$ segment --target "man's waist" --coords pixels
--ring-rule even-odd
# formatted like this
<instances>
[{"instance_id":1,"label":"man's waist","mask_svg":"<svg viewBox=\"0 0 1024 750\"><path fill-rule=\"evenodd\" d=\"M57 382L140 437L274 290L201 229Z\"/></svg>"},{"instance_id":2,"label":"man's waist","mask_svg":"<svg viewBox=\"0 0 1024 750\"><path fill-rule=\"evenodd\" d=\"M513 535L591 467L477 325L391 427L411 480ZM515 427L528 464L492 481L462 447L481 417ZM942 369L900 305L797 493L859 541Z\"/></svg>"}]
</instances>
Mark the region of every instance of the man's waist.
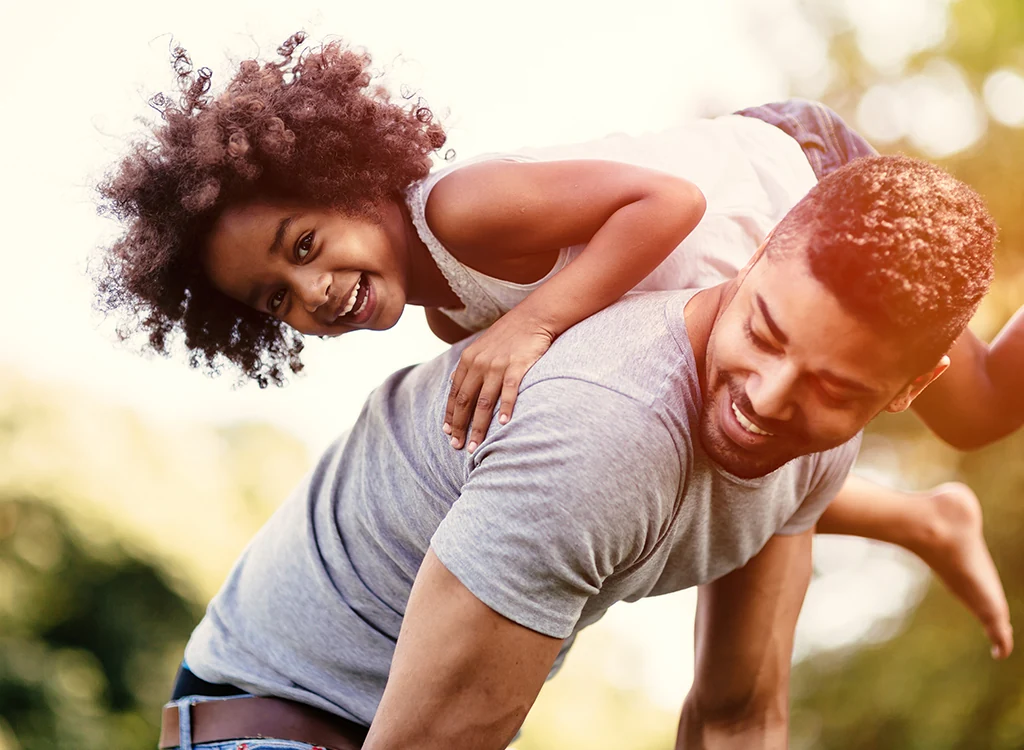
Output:
<instances>
[{"instance_id":1,"label":"man's waist","mask_svg":"<svg viewBox=\"0 0 1024 750\"><path fill-rule=\"evenodd\" d=\"M300 702L273 697L256 697L233 685L207 682L182 665L176 678L172 699L163 709L159 748L178 748L186 731L191 744L197 744L257 738L269 738L301 742L334 750L355 750L361 746L367 732L367 727Z\"/></svg>"},{"instance_id":2,"label":"man's waist","mask_svg":"<svg viewBox=\"0 0 1024 750\"><path fill-rule=\"evenodd\" d=\"M272 739L299 742L331 750L358 750L367 736L367 728L310 706L284 699L244 695L231 697L205 699L201 696L193 696L165 705L162 713L161 732L158 747L162 750L181 747L187 734L191 745L251 739Z\"/></svg>"}]
</instances>

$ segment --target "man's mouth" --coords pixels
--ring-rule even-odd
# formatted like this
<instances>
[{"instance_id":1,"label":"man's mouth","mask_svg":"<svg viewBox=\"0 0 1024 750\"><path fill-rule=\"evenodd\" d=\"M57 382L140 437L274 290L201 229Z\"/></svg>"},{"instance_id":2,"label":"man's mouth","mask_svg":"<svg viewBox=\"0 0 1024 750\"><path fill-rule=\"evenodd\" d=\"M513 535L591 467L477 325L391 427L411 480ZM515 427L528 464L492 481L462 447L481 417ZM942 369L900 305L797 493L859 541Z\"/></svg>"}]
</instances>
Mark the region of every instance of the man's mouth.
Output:
<instances>
[{"instance_id":1,"label":"man's mouth","mask_svg":"<svg viewBox=\"0 0 1024 750\"><path fill-rule=\"evenodd\" d=\"M718 408L718 426L723 436L727 438L733 445L745 452L752 452L757 453L767 448L780 439L774 434L769 432L754 422L736 403L727 390Z\"/></svg>"},{"instance_id":2,"label":"man's mouth","mask_svg":"<svg viewBox=\"0 0 1024 750\"><path fill-rule=\"evenodd\" d=\"M755 435L772 437L773 434L759 427L747 417L739 408L734 401L731 401L731 407L734 415L742 428Z\"/></svg>"}]
</instances>

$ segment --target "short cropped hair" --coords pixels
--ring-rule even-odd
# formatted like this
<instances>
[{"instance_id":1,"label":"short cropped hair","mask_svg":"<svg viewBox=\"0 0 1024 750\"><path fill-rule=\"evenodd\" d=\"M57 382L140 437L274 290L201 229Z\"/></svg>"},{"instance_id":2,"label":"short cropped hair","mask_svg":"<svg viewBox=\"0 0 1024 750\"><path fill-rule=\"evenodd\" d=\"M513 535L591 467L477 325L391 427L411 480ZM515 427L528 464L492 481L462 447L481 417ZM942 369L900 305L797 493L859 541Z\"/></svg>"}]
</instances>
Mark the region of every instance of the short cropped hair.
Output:
<instances>
[{"instance_id":1,"label":"short cropped hair","mask_svg":"<svg viewBox=\"0 0 1024 750\"><path fill-rule=\"evenodd\" d=\"M904 156L860 157L823 178L782 220L766 246L767 257L805 251L811 273L837 298L844 309L878 329L901 340L914 365L922 370L936 363L966 327L991 283L997 227L982 198L974 190L933 164Z\"/></svg>"}]
</instances>

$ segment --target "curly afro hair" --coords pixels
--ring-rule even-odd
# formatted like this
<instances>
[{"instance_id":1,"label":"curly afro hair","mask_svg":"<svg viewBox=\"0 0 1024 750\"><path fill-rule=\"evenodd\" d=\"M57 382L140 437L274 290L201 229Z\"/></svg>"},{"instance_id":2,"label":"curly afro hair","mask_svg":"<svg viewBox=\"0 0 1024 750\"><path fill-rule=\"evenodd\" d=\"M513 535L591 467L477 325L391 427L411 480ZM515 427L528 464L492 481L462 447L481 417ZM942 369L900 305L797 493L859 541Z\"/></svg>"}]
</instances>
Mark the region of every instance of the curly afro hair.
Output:
<instances>
[{"instance_id":1,"label":"curly afro hair","mask_svg":"<svg viewBox=\"0 0 1024 750\"><path fill-rule=\"evenodd\" d=\"M191 365L216 373L226 361L262 385L283 383L286 368L295 373L301 369L302 336L271 316L258 313L216 291L204 277L198 255L217 216L227 205L259 199L287 199L374 218L375 208L430 172L430 155L445 143L445 132L421 102L392 103L385 88L372 85L369 56L335 42L316 48L303 47L305 35L297 32L278 49L279 61L244 60L223 94L208 96L212 74L208 68L195 69L183 48L172 49L172 62L182 93L177 101L159 93L150 102L163 116L150 138L133 146L130 153L99 187L101 213L116 217L125 227L124 233L105 253L95 273L100 310L121 313L121 340L145 334L150 348L166 356L171 339L183 338Z\"/></svg>"},{"instance_id":2,"label":"curly afro hair","mask_svg":"<svg viewBox=\"0 0 1024 750\"><path fill-rule=\"evenodd\" d=\"M856 159L822 179L781 222L765 250L771 253L805 251L811 272L853 314L903 341L912 366L921 369L933 366L963 331L989 288L994 273L993 264L997 227L981 196L938 166L903 156L877 156Z\"/></svg>"}]
</instances>

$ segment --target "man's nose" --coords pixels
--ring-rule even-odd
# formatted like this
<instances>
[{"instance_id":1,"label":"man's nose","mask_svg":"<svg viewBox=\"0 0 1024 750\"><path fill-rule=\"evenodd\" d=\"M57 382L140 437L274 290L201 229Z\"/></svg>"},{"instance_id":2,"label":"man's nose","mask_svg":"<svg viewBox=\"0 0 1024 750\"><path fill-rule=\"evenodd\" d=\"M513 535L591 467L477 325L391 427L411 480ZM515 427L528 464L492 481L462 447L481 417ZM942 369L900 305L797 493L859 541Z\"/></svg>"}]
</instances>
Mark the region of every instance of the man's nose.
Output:
<instances>
[{"instance_id":1,"label":"man's nose","mask_svg":"<svg viewBox=\"0 0 1024 750\"><path fill-rule=\"evenodd\" d=\"M297 292L304 308L311 314L316 312L324 303L328 301L332 280L331 274L324 272L315 272L311 271L301 276L297 284Z\"/></svg>"},{"instance_id":2,"label":"man's nose","mask_svg":"<svg viewBox=\"0 0 1024 750\"><path fill-rule=\"evenodd\" d=\"M746 393L755 414L767 420L780 421L788 421L794 417L794 390L797 384L797 375L794 369L785 363L779 363L773 367L763 369L746 380Z\"/></svg>"}]
</instances>

